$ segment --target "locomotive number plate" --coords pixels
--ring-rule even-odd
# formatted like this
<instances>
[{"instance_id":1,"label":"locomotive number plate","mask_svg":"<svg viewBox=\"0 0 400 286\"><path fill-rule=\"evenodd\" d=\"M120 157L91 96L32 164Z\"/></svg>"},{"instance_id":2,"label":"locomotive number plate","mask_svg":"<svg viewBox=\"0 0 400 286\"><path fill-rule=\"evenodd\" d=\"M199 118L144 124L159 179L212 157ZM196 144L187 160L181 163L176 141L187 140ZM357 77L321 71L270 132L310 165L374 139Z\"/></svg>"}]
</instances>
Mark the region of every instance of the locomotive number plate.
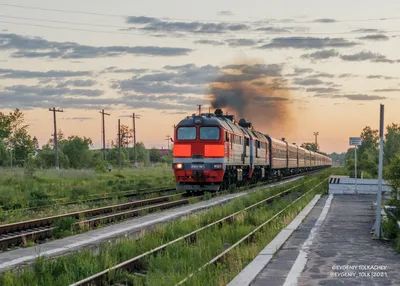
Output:
<instances>
[{"instance_id":1,"label":"locomotive number plate","mask_svg":"<svg viewBox=\"0 0 400 286\"><path fill-rule=\"evenodd\" d=\"M200 170L204 169L206 167L202 164L192 164L191 167L191 169Z\"/></svg>"}]
</instances>

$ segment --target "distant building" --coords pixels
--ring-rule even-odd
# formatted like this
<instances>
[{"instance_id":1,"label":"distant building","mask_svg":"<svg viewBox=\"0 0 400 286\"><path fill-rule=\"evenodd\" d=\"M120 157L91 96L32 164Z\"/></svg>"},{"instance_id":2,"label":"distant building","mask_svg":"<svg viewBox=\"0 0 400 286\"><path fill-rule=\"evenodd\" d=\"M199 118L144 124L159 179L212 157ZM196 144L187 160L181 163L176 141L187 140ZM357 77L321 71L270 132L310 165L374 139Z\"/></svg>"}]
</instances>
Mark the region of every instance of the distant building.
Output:
<instances>
[{"instance_id":1,"label":"distant building","mask_svg":"<svg viewBox=\"0 0 400 286\"><path fill-rule=\"evenodd\" d=\"M169 154L170 150L162 148L161 149L153 148L152 149L154 150L158 150L160 152L161 156L167 156ZM148 149L148 150L152 150L150 149Z\"/></svg>"}]
</instances>

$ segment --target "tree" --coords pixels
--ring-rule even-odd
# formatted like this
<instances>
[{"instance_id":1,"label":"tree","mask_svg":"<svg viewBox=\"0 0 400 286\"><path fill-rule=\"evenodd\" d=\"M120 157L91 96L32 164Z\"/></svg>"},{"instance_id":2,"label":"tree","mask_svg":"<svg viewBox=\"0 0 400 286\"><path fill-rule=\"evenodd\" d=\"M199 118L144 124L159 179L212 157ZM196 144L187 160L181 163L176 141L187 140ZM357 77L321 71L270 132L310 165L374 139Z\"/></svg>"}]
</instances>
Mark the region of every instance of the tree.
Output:
<instances>
[{"instance_id":1,"label":"tree","mask_svg":"<svg viewBox=\"0 0 400 286\"><path fill-rule=\"evenodd\" d=\"M379 145L379 131L377 130L372 130L370 126L366 126L363 130L360 136L362 139L362 145L358 147L358 153L357 157L359 154L360 156L366 151L364 150L370 149L372 148L377 149Z\"/></svg>"},{"instance_id":2,"label":"tree","mask_svg":"<svg viewBox=\"0 0 400 286\"><path fill-rule=\"evenodd\" d=\"M397 153L393 159L392 159L388 169L388 177L387 175L390 184L392 188L392 197L398 200L400 200L400 153Z\"/></svg>"},{"instance_id":3,"label":"tree","mask_svg":"<svg viewBox=\"0 0 400 286\"><path fill-rule=\"evenodd\" d=\"M392 125L388 125L387 128L387 133L385 134L384 155L383 153L384 159L384 164L390 164L391 160L395 157L396 154L400 152L400 125L391 123L393 124Z\"/></svg>"},{"instance_id":4,"label":"tree","mask_svg":"<svg viewBox=\"0 0 400 286\"><path fill-rule=\"evenodd\" d=\"M1 112L0 113L0 139L8 138L11 132L11 118L7 115Z\"/></svg>"},{"instance_id":5,"label":"tree","mask_svg":"<svg viewBox=\"0 0 400 286\"><path fill-rule=\"evenodd\" d=\"M129 146L129 143L131 143L130 139L133 137L129 134L132 134L133 133L133 129L129 129L129 126L121 124L123 125L120 126L121 146L123 148L125 148ZM118 133L115 142L117 142L117 144L115 146L113 142L113 145L114 147L118 147Z\"/></svg>"},{"instance_id":6,"label":"tree","mask_svg":"<svg viewBox=\"0 0 400 286\"><path fill-rule=\"evenodd\" d=\"M6 147L12 148L13 160L16 165L24 165L24 161L28 159L28 157L34 153L34 143L31 137L27 131L28 125L24 125L24 114L18 109L16 109L8 115L0 112L0 138L4 143L4 139L7 139Z\"/></svg>"},{"instance_id":7,"label":"tree","mask_svg":"<svg viewBox=\"0 0 400 286\"><path fill-rule=\"evenodd\" d=\"M319 148L319 144L316 145L315 143L302 143L300 147L301 147L314 152L318 152L317 151Z\"/></svg>"},{"instance_id":8,"label":"tree","mask_svg":"<svg viewBox=\"0 0 400 286\"><path fill-rule=\"evenodd\" d=\"M61 140L59 145L62 152L67 156L69 161L70 167L75 168L80 168L89 167L91 162L91 155L92 155L89 151L89 146L93 145L92 139L84 137L82 138L74 135L69 137L67 139Z\"/></svg>"},{"instance_id":9,"label":"tree","mask_svg":"<svg viewBox=\"0 0 400 286\"><path fill-rule=\"evenodd\" d=\"M149 157L151 162L159 162L161 158L161 154L160 151L154 148L153 147L150 151L149 149Z\"/></svg>"},{"instance_id":10,"label":"tree","mask_svg":"<svg viewBox=\"0 0 400 286\"><path fill-rule=\"evenodd\" d=\"M58 143L64 139L65 138L64 134L60 128L57 132L57 139ZM48 140L47 145L49 147L54 148L54 136L53 136Z\"/></svg>"}]
</instances>

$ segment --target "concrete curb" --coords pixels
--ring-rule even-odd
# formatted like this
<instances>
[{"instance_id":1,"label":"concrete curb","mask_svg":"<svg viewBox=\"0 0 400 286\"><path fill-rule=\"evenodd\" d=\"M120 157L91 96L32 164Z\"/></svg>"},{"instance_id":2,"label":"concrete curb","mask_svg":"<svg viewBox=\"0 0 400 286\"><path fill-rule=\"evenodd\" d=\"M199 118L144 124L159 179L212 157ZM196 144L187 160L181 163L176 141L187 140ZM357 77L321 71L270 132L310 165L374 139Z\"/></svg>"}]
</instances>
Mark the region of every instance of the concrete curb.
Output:
<instances>
[{"instance_id":1,"label":"concrete curb","mask_svg":"<svg viewBox=\"0 0 400 286\"><path fill-rule=\"evenodd\" d=\"M299 227L303 220L310 212L321 197L321 195L316 195L300 213L295 217L293 221L276 236L257 256L254 260L243 269L227 286L246 286L251 284L251 283L270 261L275 253L279 250L282 246L295 230Z\"/></svg>"}]
</instances>

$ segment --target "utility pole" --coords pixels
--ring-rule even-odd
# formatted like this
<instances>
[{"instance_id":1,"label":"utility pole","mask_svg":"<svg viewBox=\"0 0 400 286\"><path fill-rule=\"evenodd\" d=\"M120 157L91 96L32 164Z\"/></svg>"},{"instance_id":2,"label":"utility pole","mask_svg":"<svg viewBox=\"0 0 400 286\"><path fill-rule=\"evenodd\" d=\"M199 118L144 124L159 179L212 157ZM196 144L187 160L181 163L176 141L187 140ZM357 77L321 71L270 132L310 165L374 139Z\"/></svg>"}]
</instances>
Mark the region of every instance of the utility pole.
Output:
<instances>
[{"instance_id":1,"label":"utility pole","mask_svg":"<svg viewBox=\"0 0 400 286\"><path fill-rule=\"evenodd\" d=\"M109 113L105 113L104 109L98 113L102 114L102 136L103 152L103 156L105 161L106 159L106 152L105 135L105 119L104 117L105 115L110 116L110 114Z\"/></svg>"},{"instance_id":2,"label":"utility pole","mask_svg":"<svg viewBox=\"0 0 400 286\"><path fill-rule=\"evenodd\" d=\"M121 132L120 127L120 119L118 119L118 139L119 155L119 166L121 170L121 135L120 130Z\"/></svg>"},{"instance_id":3,"label":"utility pole","mask_svg":"<svg viewBox=\"0 0 400 286\"><path fill-rule=\"evenodd\" d=\"M136 134L135 119L140 119L140 117L136 115L135 114L134 112L133 115L130 117L133 118L133 133L134 149L134 162L136 165L137 161L137 157L136 140Z\"/></svg>"},{"instance_id":4,"label":"utility pole","mask_svg":"<svg viewBox=\"0 0 400 286\"><path fill-rule=\"evenodd\" d=\"M56 169L59 170L59 157L58 150L57 133L56 115L56 112L63 112L65 111L58 109L57 111L54 106L51 110L50 108L49 111L53 112L54 124L54 139L55 157L55 161Z\"/></svg>"},{"instance_id":5,"label":"utility pole","mask_svg":"<svg viewBox=\"0 0 400 286\"><path fill-rule=\"evenodd\" d=\"M383 162L383 148L384 126L384 106L382 103L380 106L380 140L379 161L378 182L377 202L376 209L376 218L375 225L374 236L377 240L382 238L381 217L382 194L382 184Z\"/></svg>"},{"instance_id":6,"label":"utility pole","mask_svg":"<svg viewBox=\"0 0 400 286\"><path fill-rule=\"evenodd\" d=\"M200 116L201 114L201 106L203 105L196 105L198 106L199 114Z\"/></svg>"},{"instance_id":7,"label":"utility pole","mask_svg":"<svg viewBox=\"0 0 400 286\"><path fill-rule=\"evenodd\" d=\"M315 132L313 133L315 137L315 144L316 150L318 153L318 144L317 137L319 134L319 132Z\"/></svg>"},{"instance_id":8,"label":"utility pole","mask_svg":"<svg viewBox=\"0 0 400 286\"><path fill-rule=\"evenodd\" d=\"M164 139L168 141L168 151L170 148L170 140L171 136L167 135L166 137L168 138Z\"/></svg>"}]
</instances>

